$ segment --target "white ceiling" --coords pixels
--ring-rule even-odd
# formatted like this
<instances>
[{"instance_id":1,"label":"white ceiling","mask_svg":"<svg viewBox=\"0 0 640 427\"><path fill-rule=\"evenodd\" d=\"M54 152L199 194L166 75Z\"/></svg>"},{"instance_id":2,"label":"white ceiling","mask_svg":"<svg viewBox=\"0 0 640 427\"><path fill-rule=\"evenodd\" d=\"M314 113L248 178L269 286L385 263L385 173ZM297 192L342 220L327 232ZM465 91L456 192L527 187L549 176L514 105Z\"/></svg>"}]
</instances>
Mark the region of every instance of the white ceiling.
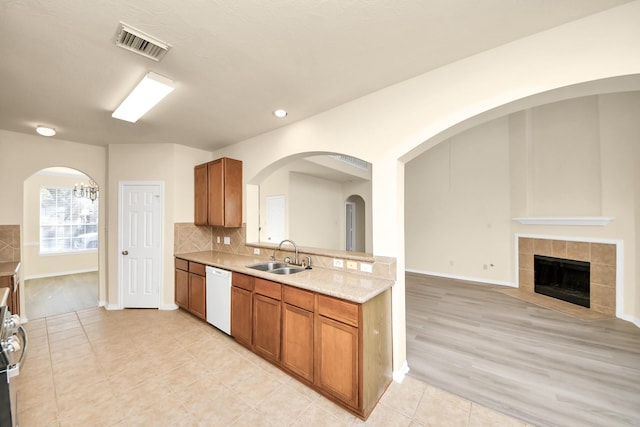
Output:
<instances>
[{"instance_id":1,"label":"white ceiling","mask_svg":"<svg viewBox=\"0 0 640 427\"><path fill-rule=\"evenodd\" d=\"M0 128L30 134L39 123L57 128L59 138L88 144L137 143L175 143L211 150L272 130L454 61L631 0L136 0L124 1L50 0L0 0ZM175 80L176 90L135 124L113 119L110 114L148 70ZM113 42L120 20L173 46L160 63L116 47ZM288 109L289 117L279 120L270 113L277 108Z\"/></svg>"}]
</instances>

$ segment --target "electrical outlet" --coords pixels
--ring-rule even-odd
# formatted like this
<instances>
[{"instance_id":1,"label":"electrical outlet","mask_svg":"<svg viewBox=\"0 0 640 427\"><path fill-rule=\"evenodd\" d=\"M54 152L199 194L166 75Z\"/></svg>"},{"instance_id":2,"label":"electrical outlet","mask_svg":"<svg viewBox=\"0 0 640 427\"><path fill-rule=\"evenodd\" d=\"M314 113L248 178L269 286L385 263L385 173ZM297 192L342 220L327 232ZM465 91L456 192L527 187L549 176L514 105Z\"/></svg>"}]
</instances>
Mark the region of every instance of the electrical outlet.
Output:
<instances>
[{"instance_id":1,"label":"electrical outlet","mask_svg":"<svg viewBox=\"0 0 640 427\"><path fill-rule=\"evenodd\" d=\"M253 250L253 254L255 255L259 255L260 253L260 249L258 248L254 248Z\"/></svg>"},{"instance_id":2,"label":"electrical outlet","mask_svg":"<svg viewBox=\"0 0 640 427\"><path fill-rule=\"evenodd\" d=\"M361 272L372 273L372 264L362 263L360 263L360 270Z\"/></svg>"},{"instance_id":3,"label":"electrical outlet","mask_svg":"<svg viewBox=\"0 0 640 427\"><path fill-rule=\"evenodd\" d=\"M226 236L224 238L224 244L226 245L230 245L230 237Z\"/></svg>"},{"instance_id":4,"label":"electrical outlet","mask_svg":"<svg viewBox=\"0 0 640 427\"><path fill-rule=\"evenodd\" d=\"M356 261L347 260L347 268L350 269L357 269L358 266Z\"/></svg>"},{"instance_id":5,"label":"electrical outlet","mask_svg":"<svg viewBox=\"0 0 640 427\"><path fill-rule=\"evenodd\" d=\"M216 236L216 243L220 244L219 243L221 242L220 237L221 236Z\"/></svg>"},{"instance_id":6,"label":"electrical outlet","mask_svg":"<svg viewBox=\"0 0 640 427\"><path fill-rule=\"evenodd\" d=\"M341 259L333 259L333 266L337 268L343 268L343 260Z\"/></svg>"}]
</instances>

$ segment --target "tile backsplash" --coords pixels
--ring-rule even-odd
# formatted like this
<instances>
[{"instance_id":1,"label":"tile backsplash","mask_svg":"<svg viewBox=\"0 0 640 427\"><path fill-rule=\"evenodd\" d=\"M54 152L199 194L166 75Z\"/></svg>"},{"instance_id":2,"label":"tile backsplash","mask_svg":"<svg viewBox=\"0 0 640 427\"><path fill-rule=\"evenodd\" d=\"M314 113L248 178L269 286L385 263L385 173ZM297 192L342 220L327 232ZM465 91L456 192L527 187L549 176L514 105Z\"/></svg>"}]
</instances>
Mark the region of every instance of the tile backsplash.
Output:
<instances>
[{"instance_id":1,"label":"tile backsplash","mask_svg":"<svg viewBox=\"0 0 640 427\"><path fill-rule=\"evenodd\" d=\"M246 245L246 224L239 228L227 228L216 226L197 226L192 223L174 223L174 254L204 251L217 251L252 256L254 248ZM366 263L371 265L372 273L362 273L357 270L348 270L352 273L368 275L395 280L396 276L396 258L374 256ZM342 268L333 267L333 258L344 258L344 251L337 251L333 254L328 250L323 250L326 254L311 253L314 266L342 271L346 271L346 266ZM266 258L272 253L262 249L260 257ZM287 251L288 247L278 252L281 257ZM226 237L230 243L224 244ZM301 256L306 252L300 250Z\"/></svg>"},{"instance_id":2,"label":"tile backsplash","mask_svg":"<svg viewBox=\"0 0 640 427\"><path fill-rule=\"evenodd\" d=\"M17 262L21 260L20 245L20 225L0 225L0 262Z\"/></svg>"}]
</instances>

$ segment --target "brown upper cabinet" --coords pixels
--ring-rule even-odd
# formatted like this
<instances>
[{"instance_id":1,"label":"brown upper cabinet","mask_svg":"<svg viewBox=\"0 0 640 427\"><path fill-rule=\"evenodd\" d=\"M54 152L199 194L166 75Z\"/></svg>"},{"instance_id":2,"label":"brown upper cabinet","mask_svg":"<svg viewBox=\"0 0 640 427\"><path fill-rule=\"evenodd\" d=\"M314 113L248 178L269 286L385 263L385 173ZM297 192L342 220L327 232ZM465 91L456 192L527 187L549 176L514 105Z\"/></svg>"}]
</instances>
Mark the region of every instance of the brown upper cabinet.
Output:
<instances>
[{"instance_id":1,"label":"brown upper cabinet","mask_svg":"<svg viewBox=\"0 0 640 427\"><path fill-rule=\"evenodd\" d=\"M242 161L229 158L221 158L207 163L195 166L194 173L194 193L195 197L194 216L194 224L199 225L211 225L229 227L241 227L242 223Z\"/></svg>"}]
</instances>

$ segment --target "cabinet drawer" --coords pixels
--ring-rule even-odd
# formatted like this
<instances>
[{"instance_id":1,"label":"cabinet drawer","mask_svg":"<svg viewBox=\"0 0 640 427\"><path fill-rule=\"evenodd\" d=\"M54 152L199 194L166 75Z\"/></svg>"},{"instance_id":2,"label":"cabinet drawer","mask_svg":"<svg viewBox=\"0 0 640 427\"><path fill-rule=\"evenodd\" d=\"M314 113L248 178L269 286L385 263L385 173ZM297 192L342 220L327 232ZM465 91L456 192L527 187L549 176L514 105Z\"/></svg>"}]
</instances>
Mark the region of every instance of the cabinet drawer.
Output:
<instances>
[{"instance_id":1,"label":"cabinet drawer","mask_svg":"<svg viewBox=\"0 0 640 427\"><path fill-rule=\"evenodd\" d=\"M318 313L323 316L336 320L340 322L358 327L358 306L357 304L345 301L322 295L318 295Z\"/></svg>"},{"instance_id":2,"label":"cabinet drawer","mask_svg":"<svg viewBox=\"0 0 640 427\"><path fill-rule=\"evenodd\" d=\"M186 260L178 258L175 258L175 268L178 269L188 271L189 269L189 262Z\"/></svg>"},{"instance_id":3,"label":"cabinet drawer","mask_svg":"<svg viewBox=\"0 0 640 427\"><path fill-rule=\"evenodd\" d=\"M281 291L282 285L278 283L273 282L258 278L255 278L255 287L254 289L255 293L269 297L277 300L281 300Z\"/></svg>"},{"instance_id":4,"label":"cabinet drawer","mask_svg":"<svg viewBox=\"0 0 640 427\"><path fill-rule=\"evenodd\" d=\"M253 291L254 285L254 277L250 276L239 273L233 272L232 275L232 285L249 291Z\"/></svg>"},{"instance_id":5,"label":"cabinet drawer","mask_svg":"<svg viewBox=\"0 0 640 427\"><path fill-rule=\"evenodd\" d=\"M284 302L303 309L313 312L314 306L314 293L306 291L293 287L285 286L283 288L283 296Z\"/></svg>"},{"instance_id":6,"label":"cabinet drawer","mask_svg":"<svg viewBox=\"0 0 640 427\"><path fill-rule=\"evenodd\" d=\"M189 262L189 270L190 272L201 276L205 276L206 274L205 265L203 264L193 262Z\"/></svg>"}]
</instances>

